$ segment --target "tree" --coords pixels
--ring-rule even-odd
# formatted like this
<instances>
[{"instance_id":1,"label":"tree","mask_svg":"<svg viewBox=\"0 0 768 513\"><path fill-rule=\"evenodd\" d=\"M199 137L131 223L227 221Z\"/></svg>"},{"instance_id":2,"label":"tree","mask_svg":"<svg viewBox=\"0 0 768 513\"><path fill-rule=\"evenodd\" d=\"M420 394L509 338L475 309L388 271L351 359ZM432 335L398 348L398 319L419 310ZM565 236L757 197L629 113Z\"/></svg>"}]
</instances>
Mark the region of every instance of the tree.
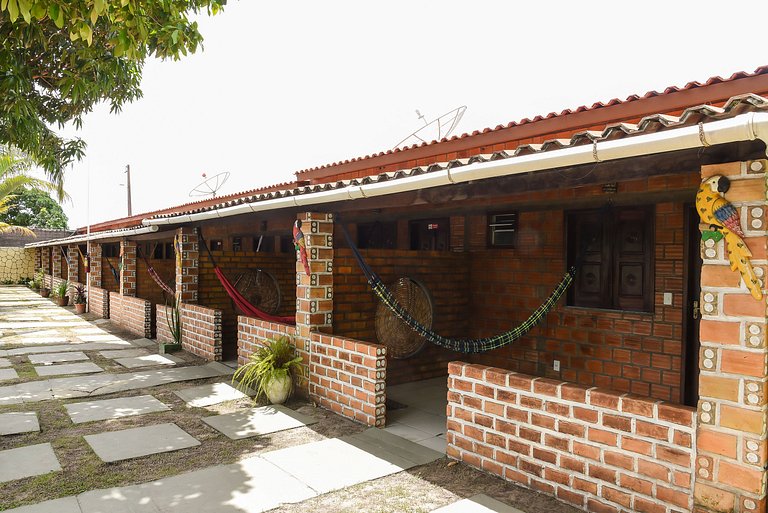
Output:
<instances>
[{"instance_id":1,"label":"tree","mask_svg":"<svg viewBox=\"0 0 768 513\"><path fill-rule=\"evenodd\" d=\"M24 187L13 196L15 196L9 203L7 211L0 215L0 221L15 226L57 229L67 229L68 219L61 206L46 192L40 189Z\"/></svg>"},{"instance_id":2,"label":"tree","mask_svg":"<svg viewBox=\"0 0 768 513\"><path fill-rule=\"evenodd\" d=\"M102 100L109 103L112 112L119 112L123 105L141 97L140 81L144 63L148 57L177 59L186 54L195 52L202 42L197 23L189 17L203 11L216 15L227 0L0 0L0 141L1 145L14 146L31 156L54 181L61 181L65 167L84 155L85 142L79 139L65 140L52 129L70 123L81 127L83 116Z\"/></svg>"},{"instance_id":3,"label":"tree","mask_svg":"<svg viewBox=\"0 0 768 513\"><path fill-rule=\"evenodd\" d=\"M59 185L40 179L30 175L31 160L27 157L14 151L0 148L0 233L14 232L26 235L34 236L33 232L24 225L18 225L2 218L10 211L18 194L26 188L34 188L41 191L54 192L66 197L65 193L60 189Z\"/></svg>"}]
</instances>

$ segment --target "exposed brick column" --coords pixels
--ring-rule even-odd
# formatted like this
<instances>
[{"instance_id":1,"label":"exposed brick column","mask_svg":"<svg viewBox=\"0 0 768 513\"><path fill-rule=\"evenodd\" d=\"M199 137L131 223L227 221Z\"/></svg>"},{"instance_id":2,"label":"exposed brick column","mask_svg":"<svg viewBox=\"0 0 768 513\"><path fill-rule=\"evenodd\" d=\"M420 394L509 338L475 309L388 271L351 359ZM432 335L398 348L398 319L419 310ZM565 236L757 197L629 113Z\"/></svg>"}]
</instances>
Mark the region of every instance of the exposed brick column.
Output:
<instances>
[{"instance_id":1,"label":"exposed brick column","mask_svg":"<svg viewBox=\"0 0 768 513\"><path fill-rule=\"evenodd\" d=\"M302 230L305 236L307 254L311 273L308 277L297 251L296 265L297 281L296 296L297 300L296 315L297 336L294 342L299 353L304 359L305 365L309 366L309 356L311 352L311 332L316 331L330 334L332 330L333 292L333 214L325 213L308 212L298 214L297 219L302 222ZM304 378L299 385L307 392L307 382ZM305 372L305 378L309 375Z\"/></svg>"},{"instance_id":2,"label":"exposed brick column","mask_svg":"<svg viewBox=\"0 0 768 513\"><path fill-rule=\"evenodd\" d=\"M41 250L41 264L44 274L50 274L51 256L51 247L42 247Z\"/></svg>"},{"instance_id":3,"label":"exposed brick column","mask_svg":"<svg viewBox=\"0 0 768 513\"><path fill-rule=\"evenodd\" d=\"M62 278L62 260L63 262L62 254L60 245L51 247L52 271L51 273L54 278Z\"/></svg>"},{"instance_id":4,"label":"exposed brick column","mask_svg":"<svg viewBox=\"0 0 768 513\"><path fill-rule=\"evenodd\" d=\"M184 303L197 303L198 299L199 251L199 240L196 228L186 227L182 227L177 230L174 241L176 267L175 272L176 280L175 287L177 299Z\"/></svg>"},{"instance_id":5,"label":"exposed brick column","mask_svg":"<svg viewBox=\"0 0 768 513\"><path fill-rule=\"evenodd\" d=\"M79 277L79 253L77 245L69 245L66 250L69 259L68 266L68 280L71 282L76 282L80 283L84 277Z\"/></svg>"},{"instance_id":6,"label":"exposed brick column","mask_svg":"<svg viewBox=\"0 0 768 513\"><path fill-rule=\"evenodd\" d=\"M120 295L133 297L136 296L136 267L137 247L135 242L126 240L122 240L120 243L121 264L120 269Z\"/></svg>"},{"instance_id":7,"label":"exposed brick column","mask_svg":"<svg viewBox=\"0 0 768 513\"><path fill-rule=\"evenodd\" d=\"M716 243L710 239L702 244L702 283L700 336L701 340L696 464L694 498L697 512L761 513L766 511L766 465L768 453L766 438L766 416L768 412L768 383L766 337L766 298L755 300L749 293L737 271L731 271L724 239ZM745 241L753 254L752 263L763 289L768 263L766 255L768 246L766 187L766 161L710 165L702 168L703 179L718 174L731 178L731 187L724 197L738 209L745 236Z\"/></svg>"},{"instance_id":8,"label":"exposed brick column","mask_svg":"<svg viewBox=\"0 0 768 513\"><path fill-rule=\"evenodd\" d=\"M36 272L42 268L42 257L43 249L45 248L37 247L35 249L35 259L34 266L35 272Z\"/></svg>"},{"instance_id":9,"label":"exposed brick column","mask_svg":"<svg viewBox=\"0 0 768 513\"><path fill-rule=\"evenodd\" d=\"M90 286L102 288L102 246L103 245L91 242L90 245L89 255L90 259Z\"/></svg>"}]
</instances>

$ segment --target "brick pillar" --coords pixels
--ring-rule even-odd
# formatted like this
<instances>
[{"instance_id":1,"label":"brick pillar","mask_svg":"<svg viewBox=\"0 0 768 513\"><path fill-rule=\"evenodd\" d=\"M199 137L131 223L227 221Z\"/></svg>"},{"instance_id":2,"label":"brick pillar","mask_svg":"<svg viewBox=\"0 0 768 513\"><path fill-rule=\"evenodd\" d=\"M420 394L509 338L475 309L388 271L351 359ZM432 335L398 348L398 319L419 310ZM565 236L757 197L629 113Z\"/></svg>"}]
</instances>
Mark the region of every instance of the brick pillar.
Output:
<instances>
[{"instance_id":1,"label":"brick pillar","mask_svg":"<svg viewBox=\"0 0 768 513\"><path fill-rule=\"evenodd\" d=\"M177 299L184 303L198 303L199 243L197 229L189 227L182 227L177 230L174 240L175 258L176 265L175 272L176 280L175 287Z\"/></svg>"},{"instance_id":2,"label":"brick pillar","mask_svg":"<svg viewBox=\"0 0 768 513\"><path fill-rule=\"evenodd\" d=\"M83 278L79 276L79 267L78 263L80 258L78 249L78 245L69 245L66 250L69 261L68 264L68 280L71 282L76 282L80 283Z\"/></svg>"},{"instance_id":3,"label":"brick pillar","mask_svg":"<svg viewBox=\"0 0 768 513\"><path fill-rule=\"evenodd\" d=\"M297 219L302 222L302 230L305 236L307 254L311 274L307 276L298 252L296 264L297 283L296 296L297 300L296 315L297 336L295 342L297 350L308 367L311 349L310 334L313 330L330 334L332 331L333 294L333 214L325 213L308 212L297 215ZM298 384L306 393L308 385L305 378Z\"/></svg>"},{"instance_id":4,"label":"brick pillar","mask_svg":"<svg viewBox=\"0 0 768 513\"><path fill-rule=\"evenodd\" d=\"M43 247L42 250L41 259L42 267L44 275L51 275L51 247ZM44 276L42 287L45 288L51 288L51 284L49 283L49 279Z\"/></svg>"},{"instance_id":5,"label":"brick pillar","mask_svg":"<svg viewBox=\"0 0 768 513\"><path fill-rule=\"evenodd\" d=\"M62 254L60 246L53 246L51 249L52 271L51 273L54 278L62 278L62 260L63 262Z\"/></svg>"},{"instance_id":6,"label":"brick pillar","mask_svg":"<svg viewBox=\"0 0 768 513\"><path fill-rule=\"evenodd\" d=\"M43 249L45 248L37 247L35 249L35 259L34 266L35 272L36 272L42 268L42 259Z\"/></svg>"},{"instance_id":7,"label":"brick pillar","mask_svg":"<svg viewBox=\"0 0 768 513\"><path fill-rule=\"evenodd\" d=\"M766 470L768 451L766 439L766 423L768 396L766 333L766 297L758 301L750 295L738 271L731 271L725 241L708 240L702 243L701 252L703 258L700 331L701 349L698 362L700 367L694 498L697 512L762 513L766 511ZM745 242L753 254L752 263L764 291L768 261L766 256L768 245L766 187L766 161L761 161L703 166L702 178L723 174L731 180L731 187L724 197L737 208L745 235Z\"/></svg>"},{"instance_id":8,"label":"brick pillar","mask_svg":"<svg viewBox=\"0 0 768 513\"><path fill-rule=\"evenodd\" d=\"M126 240L121 240L120 245L121 264L120 267L120 294L124 296L136 297L136 267L137 247L135 242Z\"/></svg>"},{"instance_id":9,"label":"brick pillar","mask_svg":"<svg viewBox=\"0 0 768 513\"><path fill-rule=\"evenodd\" d=\"M101 288L102 286L102 245L97 243L91 242L89 251L90 263L90 286Z\"/></svg>"}]
</instances>

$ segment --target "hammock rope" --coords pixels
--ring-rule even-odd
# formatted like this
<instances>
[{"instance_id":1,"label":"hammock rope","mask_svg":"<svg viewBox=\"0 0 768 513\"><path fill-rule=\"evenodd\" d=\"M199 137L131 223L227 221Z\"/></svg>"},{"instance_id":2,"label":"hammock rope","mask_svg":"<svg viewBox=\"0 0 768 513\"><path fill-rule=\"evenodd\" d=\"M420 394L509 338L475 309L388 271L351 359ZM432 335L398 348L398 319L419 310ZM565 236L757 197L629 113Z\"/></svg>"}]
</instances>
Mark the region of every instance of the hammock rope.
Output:
<instances>
[{"instance_id":1,"label":"hammock rope","mask_svg":"<svg viewBox=\"0 0 768 513\"><path fill-rule=\"evenodd\" d=\"M238 309L246 316L258 318L265 321L286 324L295 325L296 321L295 316L279 316L270 314L260 309L248 301L237 289L218 266L214 257L204 239L200 230L198 233L200 243L203 247L212 263L215 273L221 284Z\"/></svg>"},{"instance_id":2,"label":"hammock rope","mask_svg":"<svg viewBox=\"0 0 768 513\"><path fill-rule=\"evenodd\" d=\"M174 289L164 282L152 265L148 259L144 254L140 246L137 246L137 252L144 262L147 269L147 272L156 284L166 293L170 296L174 298L175 294Z\"/></svg>"},{"instance_id":3,"label":"hammock rope","mask_svg":"<svg viewBox=\"0 0 768 513\"><path fill-rule=\"evenodd\" d=\"M116 284L119 285L120 283L119 275L117 271L112 265L108 258L104 256L104 259L107 263L109 266L114 279Z\"/></svg>"},{"instance_id":4,"label":"hammock rope","mask_svg":"<svg viewBox=\"0 0 768 513\"><path fill-rule=\"evenodd\" d=\"M442 336L425 327L412 317L385 286L379 276L368 265L363 258L344 225L337 217L337 224L340 228L359 266L366 277L373 291L382 302L399 318L408 326L433 344L461 353L480 353L499 348L517 341L528 333L532 328L541 323L574 281L577 265L571 266L546 300L521 324L506 332L490 337L476 339L464 338L450 338Z\"/></svg>"}]
</instances>

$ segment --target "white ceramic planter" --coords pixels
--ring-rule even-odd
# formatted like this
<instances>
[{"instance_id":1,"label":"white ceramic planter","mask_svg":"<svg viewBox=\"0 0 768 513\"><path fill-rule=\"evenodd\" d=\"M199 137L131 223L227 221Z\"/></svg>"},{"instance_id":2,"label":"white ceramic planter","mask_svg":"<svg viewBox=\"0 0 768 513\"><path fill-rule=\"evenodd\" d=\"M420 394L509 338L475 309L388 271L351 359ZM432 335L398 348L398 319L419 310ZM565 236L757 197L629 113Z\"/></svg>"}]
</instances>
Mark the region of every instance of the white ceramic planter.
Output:
<instances>
[{"instance_id":1,"label":"white ceramic planter","mask_svg":"<svg viewBox=\"0 0 768 513\"><path fill-rule=\"evenodd\" d=\"M269 401L273 404L282 404L289 398L292 383L290 374L286 374L285 376L280 377L270 380L265 386L265 392Z\"/></svg>"}]
</instances>

